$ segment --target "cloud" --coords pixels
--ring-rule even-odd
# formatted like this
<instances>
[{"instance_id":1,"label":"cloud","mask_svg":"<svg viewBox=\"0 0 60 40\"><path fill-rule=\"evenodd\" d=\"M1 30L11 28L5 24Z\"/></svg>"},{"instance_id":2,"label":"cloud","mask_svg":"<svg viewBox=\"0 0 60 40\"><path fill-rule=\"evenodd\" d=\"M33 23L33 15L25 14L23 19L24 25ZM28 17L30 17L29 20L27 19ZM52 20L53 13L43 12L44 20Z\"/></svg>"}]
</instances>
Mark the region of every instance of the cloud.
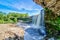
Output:
<instances>
[{"instance_id":1,"label":"cloud","mask_svg":"<svg viewBox=\"0 0 60 40\"><path fill-rule=\"evenodd\" d=\"M34 3L32 0L0 0L0 11L2 9L4 11L4 10L7 10L8 12L10 11L16 11L16 12L24 12L24 13L29 13L29 15L33 15L33 14L36 14L39 13L42 8L42 7ZM8 10L10 10L8 11Z\"/></svg>"}]
</instances>

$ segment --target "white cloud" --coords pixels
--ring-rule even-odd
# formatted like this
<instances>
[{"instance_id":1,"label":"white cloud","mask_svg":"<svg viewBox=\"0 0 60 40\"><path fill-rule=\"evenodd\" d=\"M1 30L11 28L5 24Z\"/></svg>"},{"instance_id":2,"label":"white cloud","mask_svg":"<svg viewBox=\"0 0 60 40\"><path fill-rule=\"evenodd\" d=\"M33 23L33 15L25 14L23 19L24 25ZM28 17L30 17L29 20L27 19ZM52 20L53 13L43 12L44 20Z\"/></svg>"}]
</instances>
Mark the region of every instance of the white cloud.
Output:
<instances>
[{"instance_id":1,"label":"white cloud","mask_svg":"<svg viewBox=\"0 0 60 40\"><path fill-rule=\"evenodd\" d=\"M27 12L31 15L38 14L40 12L41 8L41 7L36 4L32 2L27 2L26 0L26 2L23 0L24 1L20 0L21 1L17 0L13 2L11 2L11 4L7 2L2 3L3 1L1 3L5 5L10 6L12 9L12 7L21 11L22 9L26 10L21 12L24 12L26 13ZM28 1L29 1L30 0L28 0ZM9 9L9 11L10 11L10 10ZM32 13L32 11L33 11L33 12Z\"/></svg>"}]
</instances>

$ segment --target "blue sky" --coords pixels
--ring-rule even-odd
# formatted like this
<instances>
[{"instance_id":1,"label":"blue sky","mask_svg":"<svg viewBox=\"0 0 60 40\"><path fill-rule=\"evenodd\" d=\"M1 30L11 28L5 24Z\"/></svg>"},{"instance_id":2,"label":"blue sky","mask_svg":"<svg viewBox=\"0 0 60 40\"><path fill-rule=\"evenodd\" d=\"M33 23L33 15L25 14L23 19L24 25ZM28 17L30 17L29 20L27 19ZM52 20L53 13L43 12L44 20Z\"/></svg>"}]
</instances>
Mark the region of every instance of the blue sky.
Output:
<instances>
[{"instance_id":1,"label":"blue sky","mask_svg":"<svg viewBox=\"0 0 60 40\"><path fill-rule=\"evenodd\" d=\"M40 10L43 8L32 1L34 0L0 0L0 11L2 11L7 13L12 11L13 12L17 12L24 13L28 13L30 16L36 14L40 13Z\"/></svg>"}]
</instances>

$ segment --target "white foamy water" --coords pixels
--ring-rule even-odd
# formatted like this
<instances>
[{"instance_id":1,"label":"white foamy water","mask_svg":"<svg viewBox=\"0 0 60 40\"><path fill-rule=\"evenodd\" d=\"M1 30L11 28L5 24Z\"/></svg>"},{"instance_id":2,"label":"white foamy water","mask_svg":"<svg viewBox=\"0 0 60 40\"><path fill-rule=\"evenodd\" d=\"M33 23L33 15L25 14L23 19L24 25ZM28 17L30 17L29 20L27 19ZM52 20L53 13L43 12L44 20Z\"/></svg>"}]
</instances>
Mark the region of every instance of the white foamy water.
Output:
<instances>
[{"instance_id":1,"label":"white foamy water","mask_svg":"<svg viewBox=\"0 0 60 40\"><path fill-rule=\"evenodd\" d=\"M37 15L33 16L32 17L32 24L30 24L30 27L26 29L25 30L24 40L43 40L46 35L46 32L44 24L44 12L45 11L41 10L41 13Z\"/></svg>"},{"instance_id":2,"label":"white foamy water","mask_svg":"<svg viewBox=\"0 0 60 40\"><path fill-rule=\"evenodd\" d=\"M32 23L28 24L22 22L18 22L17 25L17 26L22 27L25 31L24 36L24 40L44 40L42 39L46 36L46 32L44 24L44 11L42 10L40 14L33 16L32 17Z\"/></svg>"}]
</instances>

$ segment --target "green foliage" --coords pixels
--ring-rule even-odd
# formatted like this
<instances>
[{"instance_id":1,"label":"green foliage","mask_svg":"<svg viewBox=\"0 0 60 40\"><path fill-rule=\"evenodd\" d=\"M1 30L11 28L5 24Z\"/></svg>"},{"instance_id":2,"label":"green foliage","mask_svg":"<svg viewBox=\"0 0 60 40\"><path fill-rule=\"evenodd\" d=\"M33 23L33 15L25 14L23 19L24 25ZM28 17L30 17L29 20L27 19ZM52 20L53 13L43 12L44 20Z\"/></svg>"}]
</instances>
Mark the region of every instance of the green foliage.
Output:
<instances>
[{"instance_id":1,"label":"green foliage","mask_svg":"<svg viewBox=\"0 0 60 40\"><path fill-rule=\"evenodd\" d=\"M45 12L50 14L53 13L52 10L48 9L49 8L44 8Z\"/></svg>"},{"instance_id":2,"label":"green foliage","mask_svg":"<svg viewBox=\"0 0 60 40\"><path fill-rule=\"evenodd\" d=\"M2 20L0 20L0 23L4 23L4 21Z\"/></svg>"},{"instance_id":3,"label":"green foliage","mask_svg":"<svg viewBox=\"0 0 60 40\"><path fill-rule=\"evenodd\" d=\"M47 31L47 35L51 37L53 36L56 37L60 36L60 35L57 35L60 30L60 16L59 16L55 14L53 13L55 12L51 12L53 11L47 8L43 9L45 10L45 22Z\"/></svg>"},{"instance_id":4,"label":"green foliage","mask_svg":"<svg viewBox=\"0 0 60 40\"><path fill-rule=\"evenodd\" d=\"M0 13L0 23L17 23L17 21L21 19L21 20L26 21L25 17L26 18L30 17L29 16L28 13L23 14L25 13L21 13L9 12L8 14L1 12ZM19 19L18 20L18 18L19 18Z\"/></svg>"}]
</instances>

